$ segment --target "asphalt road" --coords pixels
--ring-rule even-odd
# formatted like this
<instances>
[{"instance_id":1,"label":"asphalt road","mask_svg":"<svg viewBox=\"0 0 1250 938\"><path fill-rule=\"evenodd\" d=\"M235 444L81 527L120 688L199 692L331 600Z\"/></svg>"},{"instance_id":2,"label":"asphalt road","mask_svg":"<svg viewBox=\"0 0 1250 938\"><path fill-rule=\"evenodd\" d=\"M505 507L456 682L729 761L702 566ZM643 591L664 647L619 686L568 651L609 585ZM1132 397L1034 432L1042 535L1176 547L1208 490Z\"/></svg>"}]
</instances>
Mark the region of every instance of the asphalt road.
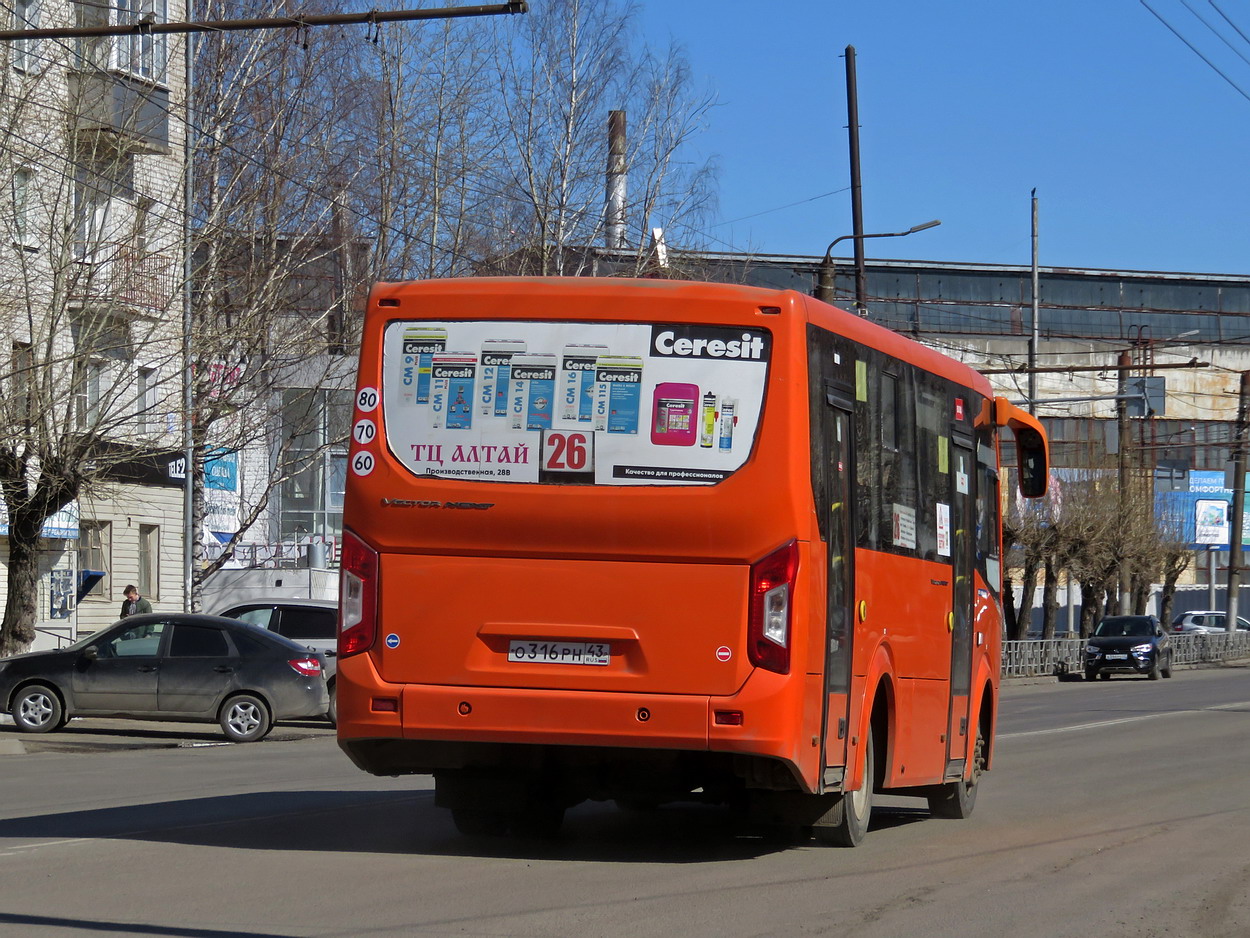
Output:
<instances>
[{"instance_id":1,"label":"asphalt road","mask_svg":"<svg viewBox=\"0 0 1250 938\"><path fill-rule=\"evenodd\" d=\"M324 724L282 726L259 745L222 745L214 728L81 720L24 755L0 755L0 936L143 935L203 938L290 936L925 936L1099 936L1241 938L1250 933L1250 745L1250 668L1178 672L1174 680L1012 685L1004 690L995 770L986 777L974 816L966 821L931 820L919 802L893 799L878 810L861 848L781 847L730 832L719 809L675 807L640 816L595 803L573 809L557 841L475 840L458 836L424 778L378 779L360 774L339 752ZM14 738L12 727L0 727L0 742Z\"/></svg>"}]
</instances>

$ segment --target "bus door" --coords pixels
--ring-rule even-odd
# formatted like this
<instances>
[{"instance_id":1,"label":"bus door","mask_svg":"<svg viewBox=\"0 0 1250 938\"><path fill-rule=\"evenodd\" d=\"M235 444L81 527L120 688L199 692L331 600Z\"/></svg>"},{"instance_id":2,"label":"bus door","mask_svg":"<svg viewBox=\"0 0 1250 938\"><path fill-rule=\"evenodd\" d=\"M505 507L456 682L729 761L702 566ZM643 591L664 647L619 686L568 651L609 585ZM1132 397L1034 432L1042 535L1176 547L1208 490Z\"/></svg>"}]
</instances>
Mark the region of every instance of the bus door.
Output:
<instances>
[{"instance_id":1,"label":"bus door","mask_svg":"<svg viewBox=\"0 0 1250 938\"><path fill-rule=\"evenodd\" d=\"M817 455L823 468L825 505L821 507L828 559L825 641L824 710L824 784L831 789L840 788L843 779L848 732L854 600L854 548L851 474L854 465L851 392L826 385L824 412Z\"/></svg>"},{"instance_id":2,"label":"bus door","mask_svg":"<svg viewBox=\"0 0 1250 938\"><path fill-rule=\"evenodd\" d=\"M947 736L947 756L946 779L962 777L970 727L970 696L972 653L974 581L976 536L975 525L975 487L977 480L973 436L957 429L952 434L952 493L951 517L952 555L952 611L947 624L951 643L950 718Z\"/></svg>"}]
</instances>

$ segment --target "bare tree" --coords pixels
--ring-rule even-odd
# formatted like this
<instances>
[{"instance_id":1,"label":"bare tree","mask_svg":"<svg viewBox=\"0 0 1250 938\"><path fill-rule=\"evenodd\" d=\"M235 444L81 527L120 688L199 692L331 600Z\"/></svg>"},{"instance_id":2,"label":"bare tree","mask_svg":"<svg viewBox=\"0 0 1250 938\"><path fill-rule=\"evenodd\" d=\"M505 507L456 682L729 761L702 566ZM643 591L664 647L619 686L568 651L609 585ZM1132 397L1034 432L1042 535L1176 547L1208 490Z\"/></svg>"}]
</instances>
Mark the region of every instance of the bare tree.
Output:
<instances>
[{"instance_id":1,"label":"bare tree","mask_svg":"<svg viewBox=\"0 0 1250 938\"><path fill-rule=\"evenodd\" d=\"M664 227L692 242L711 203L712 167L707 163L690 170L676 159L705 119L713 101L692 93L690 74L678 49L670 49L663 59L640 47L634 32L634 8L629 5L571 0L547 0L535 6L514 35L505 24L497 24L498 136L504 141L503 156L487 185L499 194L491 230L508 272L544 275L581 274L589 260L584 248L602 240L607 116L612 109L633 114L628 156L630 185L637 193L626 210L634 228L640 266L646 262L647 235L651 227Z\"/></svg>"},{"instance_id":2,"label":"bare tree","mask_svg":"<svg viewBox=\"0 0 1250 938\"><path fill-rule=\"evenodd\" d=\"M177 377L177 328L169 326L167 313L177 305L178 160L166 157L151 145L169 134L165 115L141 94L124 95L133 87L116 73L166 68L162 45L107 49L118 55L111 72L96 61L101 45L26 41L8 46L0 86L0 177L6 181L6 211L0 214L0 238L15 248L0 259L0 328L5 336L7 365L0 388L0 489L8 524L8 585L0 637L0 655L24 650L34 638L42 537L47 520L108 483L117 467L168 448L166 390ZM66 24L72 9L48 8L45 23Z\"/></svg>"},{"instance_id":3,"label":"bare tree","mask_svg":"<svg viewBox=\"0 0 1250 938\"><path fill-rule=\"evenodd\" d=\"M196 609L201 582L229 559L250 528L264 515L279 484L313 465L327 446L345 442L345 434L310 449L301 442L326 388L342 388L348 382L368 248L348 207L348 191L361 172L354 150L364 109L349 80L354 66L367 53L358 38L330 31L292 37L269 33L231 34L202 44L197 59L195 178L192 428L195 553L192 605ZM206 558L201 535L206 508L205 466L221 452L239 453L258 448L265 454L265 469L240 504L225 547Z\"/></svg>"}]
</instances>

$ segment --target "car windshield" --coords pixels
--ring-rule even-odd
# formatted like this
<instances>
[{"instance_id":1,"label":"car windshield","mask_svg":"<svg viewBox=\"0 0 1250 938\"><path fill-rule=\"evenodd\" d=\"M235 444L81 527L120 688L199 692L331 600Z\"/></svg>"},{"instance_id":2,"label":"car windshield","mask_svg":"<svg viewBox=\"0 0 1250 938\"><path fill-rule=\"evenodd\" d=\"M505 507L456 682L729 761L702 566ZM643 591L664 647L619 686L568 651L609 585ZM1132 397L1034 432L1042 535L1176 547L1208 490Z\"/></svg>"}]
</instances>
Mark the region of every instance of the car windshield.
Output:
<instances>
[{"instance_id":1,"label":"car windshield","mask_svg":"<svg viewBox=\"0 0 1250 938\"><path fill-rule=\"evenodd\" d=\"M1132 636L1137 637L1153 635L1155 630L1151 619L1147 617L1112 617L1103 620L1098 626L1094 634L1099 637Z\"/></svg>"}]
</instances>

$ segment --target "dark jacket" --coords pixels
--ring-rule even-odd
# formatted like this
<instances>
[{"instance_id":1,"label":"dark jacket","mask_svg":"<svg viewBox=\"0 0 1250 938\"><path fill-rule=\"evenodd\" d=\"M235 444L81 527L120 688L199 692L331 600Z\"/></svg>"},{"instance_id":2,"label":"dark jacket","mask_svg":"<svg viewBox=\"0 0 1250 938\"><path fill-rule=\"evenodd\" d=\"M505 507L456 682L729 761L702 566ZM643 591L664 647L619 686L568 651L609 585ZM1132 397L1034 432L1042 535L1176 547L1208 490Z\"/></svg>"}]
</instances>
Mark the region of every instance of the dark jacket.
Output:
<instances>
[{"instance_id":1,"label":"dark jacket","mask_svg":"<svg viewBox=\"0 0 1250 938\"><path fill-rule=\"evenodd\" d=\"M151 602L141 596L133 602L127 599L123 601L119 618L125 618L131 615L149 613L153 612Z\"/></svg>"}]
</instances>

